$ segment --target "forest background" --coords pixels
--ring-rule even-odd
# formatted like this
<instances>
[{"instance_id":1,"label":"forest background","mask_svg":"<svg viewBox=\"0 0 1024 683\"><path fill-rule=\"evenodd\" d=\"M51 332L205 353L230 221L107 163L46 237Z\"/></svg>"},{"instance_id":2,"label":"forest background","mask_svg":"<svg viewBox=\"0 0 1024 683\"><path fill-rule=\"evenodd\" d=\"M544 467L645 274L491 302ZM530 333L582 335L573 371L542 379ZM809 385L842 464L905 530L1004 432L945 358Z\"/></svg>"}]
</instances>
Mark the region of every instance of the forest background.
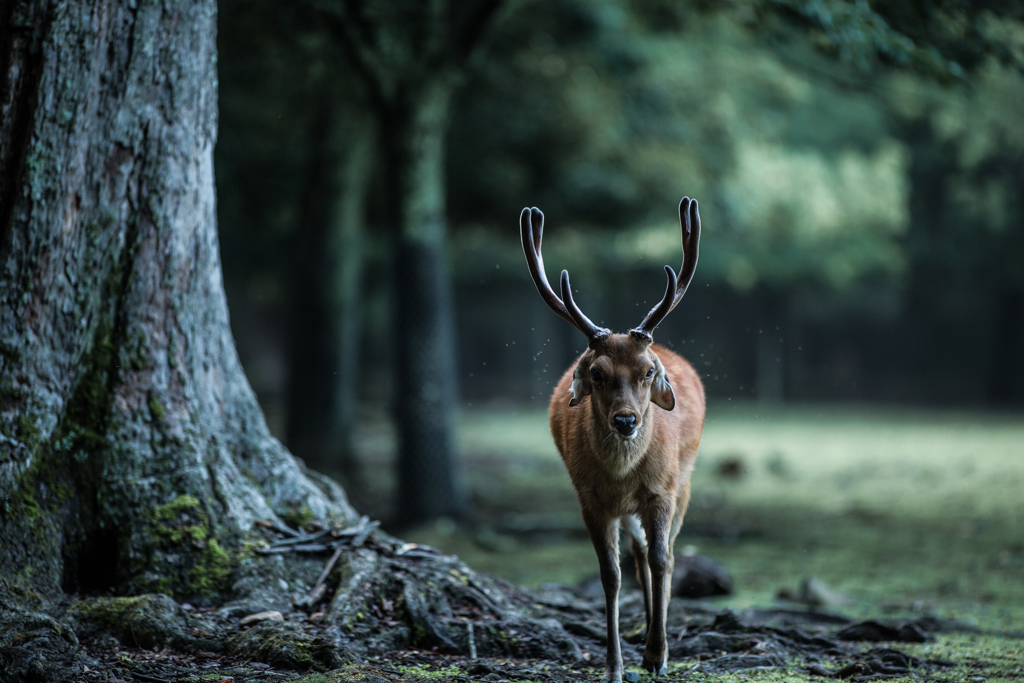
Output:
<instances>
[{"instance_id":1,"label":"forest background","mask_svg":"<svg viewBox=\"0 0 1024 683\"><path fill-rule=\"evenodd\" d=\"M444 263L454 303L453 380L446 404L544 409L556 380L582 347L581 339L543 306L524 268L514 220L523 205L538 205L547 215L546 251L551 269L569 268L587 311L611 329L628 329L660 291L661 265L680 256L674 206L682 194L699 198L705 226L699 271L684 308L665 322L658 336L698 365L710 400L779 404L842 403L1018 410L1024 401L1024 200L1024 135L1018 121L1023 99L1021 27L1011 11L965 14L952 5L923 14L896 2L879 16L855 5L566 2L503 5L462 71L451 98L439 199L446 212ZM405 390L396 382L398 348L410 334L396 308L408 284L388 218L396 185L374 142L394 135L351 55L351 34L305 9L226 1L220 7L221 130L215 165L225 279L240 356L274 433L307 462L349 483L360 480L360 425L380 423ZM396 74L415 53L388 44L415 40L400 4L374 17L377 45ZM399 516L428 517L450 511L442 504Z\"/></svg>"},{"instance_id":2,"label":"forest background","mask_svg":"<svg viewBox=\"0 0 1024 683\"><path fill-rule=\"evenodd\" d=\"M594 567L571 491L546 432L545 409L554 382L582 348L581 339L546 309L526 274L514 222L524 204L545 210L549 268L570 268L582 307L599 323L621 330L636 324L661 289L661 265L680 258L675 206L684 193L701 200L703 254L686 301L658 330L658 341L686 355L702 374L710 406L681 553L711 553L737 578L731 607L763 606L814 575L839 588L830 604L861 616L921 613L976 618L985 630L968 625L917 652L1019 674L1021 608L1024 361L1024 210L1022 202L1024 11L1017 3L650 2L188 2L84 4L21 0L0 7L0 53L4 68L0 148L0 593L4 664L31 675L36 644L62 647L66 667L90 667L73 634L121 628L120 645L139 645L135 628L148 619L166 632L188 607L216 620L155 642L194 652L198 632L218 630L225 653L268 659L237 619L273 607L288 614L285 626L331 642L285 668L334 667L345 649L471 653L475 618L480 649L526 657L533 641L582 653L594 630L568 631L528 594L423 546L456 552L474 567L577 602ZM339 561L281 554L302 534L333 533ZM363 512L420 547L378 533ZM507 628L534 633L534 641L511 640Z\"/></svg>"}]
</instances>

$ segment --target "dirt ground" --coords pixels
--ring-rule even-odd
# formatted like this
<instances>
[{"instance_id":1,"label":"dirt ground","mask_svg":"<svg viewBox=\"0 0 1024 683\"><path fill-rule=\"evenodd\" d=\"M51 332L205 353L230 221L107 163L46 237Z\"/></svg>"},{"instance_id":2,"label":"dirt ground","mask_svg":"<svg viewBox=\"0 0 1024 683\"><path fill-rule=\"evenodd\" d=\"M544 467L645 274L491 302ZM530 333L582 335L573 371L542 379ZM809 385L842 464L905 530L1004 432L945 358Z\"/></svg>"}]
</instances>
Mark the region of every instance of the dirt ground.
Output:
<instances>
[{"instance_id":1,"label":"dirt ground","mask_svg":"<svg viewBox=\"0 0 1024 683\"><path fill-rule=\"evenodd\" d=\"M699 601L674 599L670 612L670 670L664 680L781 681L814 679L979 682L1024 680L1024 419L1012 416L801 408L765 412L756 406L711 405L694 481L694 497L677 553L710 555L733 576L733 594ZM36 615L19 615L0 643L0 681L148 681L153 683L273 681L395 683L402 681L600 681L603 665L603 601L595 587L596 563L565 474L548 436L544 413L499 409L467 411L459 431L472 515L412 529L392 529L402 541L374 531L363 551L388 568L408 546L418 548L403 572L475 582L473 569L495 575L490 594L521 606L533 619L493 630L508 642L477 656L442 633L434 641L412 638L384 584L377 583L365 601L368 619L350 632L323 615L337 587L332 585L318 606L286 606L280 620L244 627L244 607L180 605L161 597L157 602L187 626L174 641L146 641L145 619L69 634L60 622ZM347 487L358 510L387 521L391 514L393 437L386 424L373 424L362 436L364 481ZM621 626L628 680L649 679L639 669L643 635L642 605L637 589L624 585ZM494 619L473 606L441 620L461 634L470 620L481 630ZM391 641L361 638L359 628L371 634L391 628L406 634ZM319 574L330 552L309 555L306 573ZM546 632L565 640L552 650ZM63 660L60 678L47 664Z\"/></svg>"}]
</instances>

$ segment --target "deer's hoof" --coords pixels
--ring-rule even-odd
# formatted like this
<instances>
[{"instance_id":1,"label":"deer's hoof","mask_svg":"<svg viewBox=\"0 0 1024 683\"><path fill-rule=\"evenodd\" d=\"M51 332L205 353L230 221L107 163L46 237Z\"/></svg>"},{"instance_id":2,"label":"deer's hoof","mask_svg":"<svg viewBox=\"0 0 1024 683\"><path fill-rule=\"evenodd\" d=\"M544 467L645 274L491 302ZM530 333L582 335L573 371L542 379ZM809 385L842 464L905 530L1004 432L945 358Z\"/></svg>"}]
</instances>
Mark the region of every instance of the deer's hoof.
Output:
<instances>
[{"instance_id":1,"label":"deer's hoof","mask_svg":"<svg viewBox=\"0 0 1024 683\"><path fill-rule=\"evenodd\" d=\"M667 674L667 662L664 661L660 663L649 661L645 655L642 660L642 668L646 671L650 672L653 676L661 676Z\"/></svg>"}]
</instances>

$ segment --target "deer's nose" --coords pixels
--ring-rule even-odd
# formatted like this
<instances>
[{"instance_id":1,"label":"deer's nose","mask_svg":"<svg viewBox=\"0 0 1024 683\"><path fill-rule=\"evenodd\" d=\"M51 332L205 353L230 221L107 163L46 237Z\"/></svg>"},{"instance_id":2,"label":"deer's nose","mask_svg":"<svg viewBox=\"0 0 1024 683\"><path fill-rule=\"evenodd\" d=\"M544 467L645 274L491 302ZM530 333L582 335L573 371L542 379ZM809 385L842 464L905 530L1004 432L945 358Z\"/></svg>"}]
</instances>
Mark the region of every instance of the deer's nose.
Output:
<instances>
[{"instance_id":1,"label":"deer's nose","mask_svg":"<svg viewBox=\"0 0 1024 683\"><path fill-rule=\"evenodd\" d=\"M629 414L620 414L613 417L613 424L618 432L623 435L629 435L634 431L636 424L636 419L635 415Z\"/></svg>"}]
</instances>

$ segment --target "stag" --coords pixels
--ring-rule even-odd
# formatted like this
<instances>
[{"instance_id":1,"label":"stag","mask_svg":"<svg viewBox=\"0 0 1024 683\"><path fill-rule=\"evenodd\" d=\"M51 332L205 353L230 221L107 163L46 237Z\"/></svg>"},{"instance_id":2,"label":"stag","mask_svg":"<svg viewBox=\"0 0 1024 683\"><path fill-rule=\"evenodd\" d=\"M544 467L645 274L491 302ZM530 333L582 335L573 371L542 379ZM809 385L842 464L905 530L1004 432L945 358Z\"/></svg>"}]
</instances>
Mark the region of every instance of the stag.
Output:
<instances>
[{"instance_id":1,"label":"stag","mask_svg":"<svg viewBox=\"0 0 1024 683\"><path fill-rule=\"evenodd\" d=\"M619 530L623 526L630 538L644 600L647 630L642 667L657 676L667 671L666 620L674 561L672 550L689 501L690 481L705 416L705 394L698 374L684 358L653 342L653 331L683 297L697 264L700 223L697 201L684 196L679 206L684 260L678 277L670 266L665 266L668 281L664 296L637 327L622 335L596 325L575 304L567 270L562 271L560 281L561 298L552 289L546 277L541 250L544 216L538 208L524 208L521 214L521 239L529 270L546 305L588 337L587 349L556 385L549 409L550 428L578 498L585 526L596 551L606 601L607 645L605 681L621 683L623 668L618 627L618 597L621 581L619 558Z\"/></svg>"}]
</instances>

